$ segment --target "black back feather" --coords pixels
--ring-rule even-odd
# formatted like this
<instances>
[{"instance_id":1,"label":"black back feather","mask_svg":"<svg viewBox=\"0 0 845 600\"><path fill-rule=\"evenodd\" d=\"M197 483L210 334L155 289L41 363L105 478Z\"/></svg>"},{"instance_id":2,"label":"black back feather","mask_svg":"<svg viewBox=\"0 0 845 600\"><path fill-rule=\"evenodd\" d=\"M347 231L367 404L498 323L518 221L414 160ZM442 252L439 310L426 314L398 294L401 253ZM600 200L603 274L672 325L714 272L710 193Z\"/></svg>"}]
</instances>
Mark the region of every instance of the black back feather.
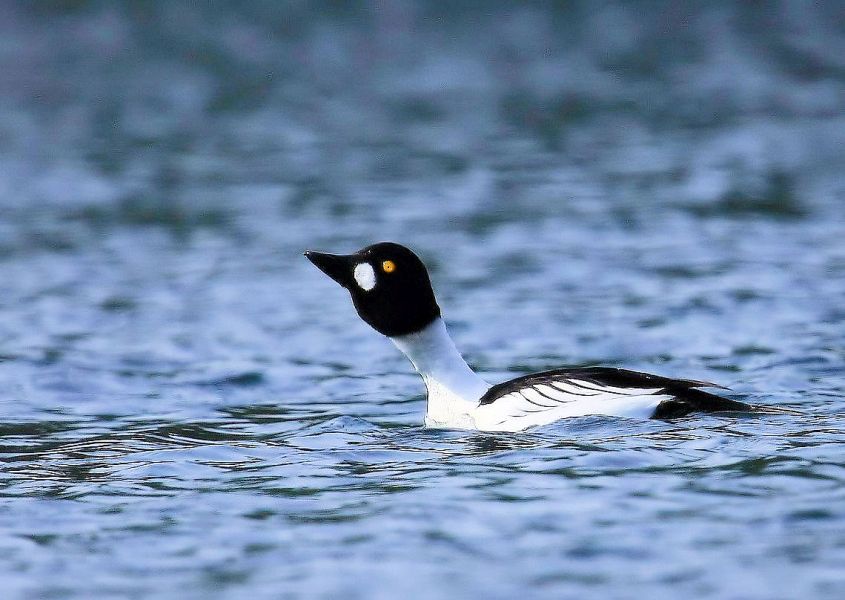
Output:
<instances>
[{"instance_id":1,"label":"black back feather","mask_svg":"<svg viewBox=\"0 0 845 600\"><path fill-rule=\"evenodd\" d=\"M610 386L624 388L660 389L653 394L671 395L672 399L665 400L657 406L651 418L664 419L676 418L694 412L749 411L754 410L751 405L703 391L700 387L723 387L712 383L694 380L674 379L652 374L610 367L586 367L557 369L526 375L493 386L480 398L479 405L487 405L508 394L535 385L556 382L567 382L577 386L577 381L589 382L601 386Z\"/></svg>"}]
</instances>

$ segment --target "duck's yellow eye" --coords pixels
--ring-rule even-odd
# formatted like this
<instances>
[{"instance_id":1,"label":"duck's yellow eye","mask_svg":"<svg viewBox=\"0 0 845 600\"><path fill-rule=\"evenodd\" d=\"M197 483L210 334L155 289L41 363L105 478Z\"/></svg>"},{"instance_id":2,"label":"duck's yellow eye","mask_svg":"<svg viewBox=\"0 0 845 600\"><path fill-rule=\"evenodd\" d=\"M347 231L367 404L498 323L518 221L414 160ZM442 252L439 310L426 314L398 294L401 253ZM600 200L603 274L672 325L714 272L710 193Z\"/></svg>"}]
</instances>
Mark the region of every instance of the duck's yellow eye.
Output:
<instances>
[{"instance_id":1,"label":"duck's yellow eye","mask_svg":"<svg viewBox=\"0 0 845 600\"><path fill-rule=\"evenodd\" d=\"M393 272L395 270L396 266L394 262L389 260L387 260L382 262L382 268L384 272L389 273Z\"/></svg>"}]
</instances>

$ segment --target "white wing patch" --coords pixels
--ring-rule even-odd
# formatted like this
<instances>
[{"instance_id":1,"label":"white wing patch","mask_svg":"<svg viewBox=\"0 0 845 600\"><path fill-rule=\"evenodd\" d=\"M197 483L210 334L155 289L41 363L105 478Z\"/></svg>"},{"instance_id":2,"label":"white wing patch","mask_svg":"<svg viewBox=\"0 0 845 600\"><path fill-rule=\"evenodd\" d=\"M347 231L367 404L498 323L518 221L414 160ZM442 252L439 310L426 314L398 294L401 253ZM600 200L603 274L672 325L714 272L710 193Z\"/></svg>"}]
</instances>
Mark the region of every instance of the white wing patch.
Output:
<instances>
[{"instance_id":1,"label":"white wing patch","mask_svg":"<svg viewBox=\"0 0 845 600\"><path fill-rule=\"evenodd\" d=\"M376 286L376 276L373 267L368 263L359 263L354 270L354 278L357 284L365 291L370 291Z\"/></svg>"},{"instance_id":2,"label":"white wing patch","mask_svg":"<svg viewBox=\"0 0 845 600\"><path fill-rule=\"evenodd\" d=\"M605 385L592 381L573 379L562 379L537 383L509 392L491 403L479 406L476 410L475 421L479 429L490 431L518 431L531 427L551 423L561 418L588 415L603 415L642 418L650 418L660 402L672 398L672 394L660 393L663 388L624 388Z\"/></svg>"}]
</instances>

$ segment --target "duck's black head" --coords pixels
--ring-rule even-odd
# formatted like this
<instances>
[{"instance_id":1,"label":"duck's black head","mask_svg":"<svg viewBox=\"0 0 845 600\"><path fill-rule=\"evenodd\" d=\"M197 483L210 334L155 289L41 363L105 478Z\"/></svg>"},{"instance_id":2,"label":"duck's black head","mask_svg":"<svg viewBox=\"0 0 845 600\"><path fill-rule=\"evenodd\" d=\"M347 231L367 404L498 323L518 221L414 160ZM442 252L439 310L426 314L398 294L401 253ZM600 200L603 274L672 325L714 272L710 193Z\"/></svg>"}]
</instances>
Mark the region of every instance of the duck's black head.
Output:
<instances>
[{"instance_id":1,"label":"duck's black head","mask_svg":"<svg viewBox=\"0 0 845 600\"><path fill-rule=\"evenodd\" d=\"M391 337L404 335L420 331L440 315L440 310L435 298L428 273L422 261L409 249L396 243L382 242L367 247L351 255L337 255L308 251L304 255L322 271L350 292L355 307L360 317L377 331Z\"/></svg>"}]
</instances>

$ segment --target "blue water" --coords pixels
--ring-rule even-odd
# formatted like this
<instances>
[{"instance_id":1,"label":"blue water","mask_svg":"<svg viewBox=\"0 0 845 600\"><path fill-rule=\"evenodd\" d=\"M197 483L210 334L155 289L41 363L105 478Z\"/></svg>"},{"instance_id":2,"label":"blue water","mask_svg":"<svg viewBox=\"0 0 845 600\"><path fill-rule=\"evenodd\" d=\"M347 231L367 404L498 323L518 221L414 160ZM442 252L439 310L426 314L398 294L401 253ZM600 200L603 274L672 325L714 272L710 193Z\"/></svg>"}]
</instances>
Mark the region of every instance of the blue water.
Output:
<instances>
[{"instance_id":1,"label":"blue water","mask_svg":"<svg viewBox=\"0 0 845 600\"><path fill-rule=\"evenodd\" d=\"M617 3L527 4L449 9L434 3L253 3L223 6L163 3L64 2L0 6L0 582L3 598L745 598L845 598L845 214L844 23L839 5L650 3L647 11ZM346 294L300 256L304 249L346 252L379 240L405 242L428 262L445 318L466 358L491 382L560 365L605 364L718 382L742 399L792 410L780 415L692 417L671 422L585 417L518 434L425 431L424 386L392 345L358 320Z\"/></svg>"}]
</instances>

